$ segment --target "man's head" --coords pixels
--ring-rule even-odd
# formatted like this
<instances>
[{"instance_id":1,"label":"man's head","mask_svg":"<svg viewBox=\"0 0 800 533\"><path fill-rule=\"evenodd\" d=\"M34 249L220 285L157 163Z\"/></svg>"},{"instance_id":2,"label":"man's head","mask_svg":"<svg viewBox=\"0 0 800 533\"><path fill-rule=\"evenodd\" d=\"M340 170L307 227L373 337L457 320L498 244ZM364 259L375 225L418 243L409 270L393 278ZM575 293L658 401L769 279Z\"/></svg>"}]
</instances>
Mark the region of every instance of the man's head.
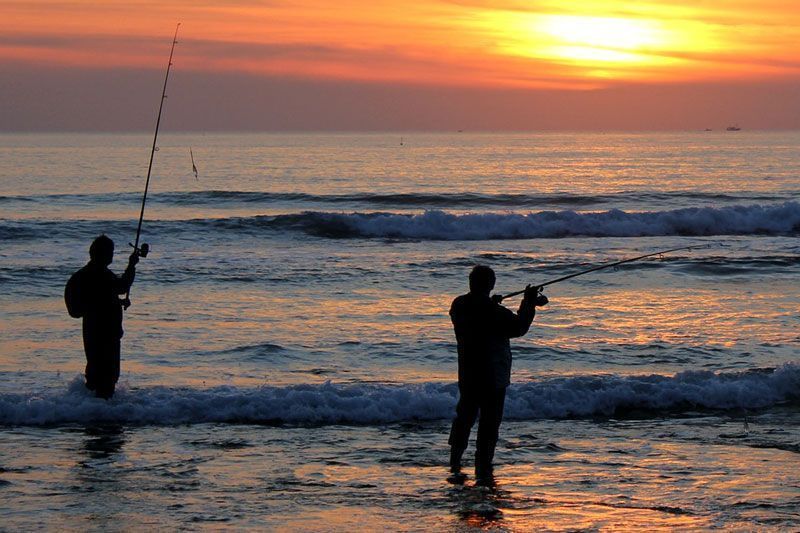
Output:
<instances>
[{"instance_id":1,"label":"man's head","mask_svg":"<svg viewBox=\"0 0 800 533\"><path fill-rule=\"evenodd\" d=\"M101 235L92 242L89 251L91 261L107 266L110 265L113 259L114 247L113 241L107 235Z\"/></svg>"},{"instance_id":2,"label":"man's head","mask_svg":"<svg viewBox=\"0 0 800 533\"><path fill-rule=\"evenodd\" d=\"M471 293L479 294L488 296L494 287L496 279L494 271L490 267L483 265L477 265L472 270L469 276L469 284Z\"/></svg>"}]
</instances>

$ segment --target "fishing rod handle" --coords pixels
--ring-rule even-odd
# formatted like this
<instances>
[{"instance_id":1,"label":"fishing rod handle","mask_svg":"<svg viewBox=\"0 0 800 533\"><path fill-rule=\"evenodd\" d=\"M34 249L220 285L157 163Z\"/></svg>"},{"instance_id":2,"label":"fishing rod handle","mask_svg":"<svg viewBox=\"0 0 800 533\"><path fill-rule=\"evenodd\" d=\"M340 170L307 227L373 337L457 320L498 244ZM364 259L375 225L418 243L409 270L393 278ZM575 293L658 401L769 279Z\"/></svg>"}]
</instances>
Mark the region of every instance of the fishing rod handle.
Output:
<instances>
[{"instance_id":1,"label":"fishing rod handle","mask_svg":"<svg viewBox=\"0 0 800 533\"><path fill-rule=\"evenodd\" d=\"M498 303L505 299L513 297L524 293L530 288L535 289L537 294L542 294L543 289L544 285L530 285L525 289L504 295L497 294L493 296L498 300Z\"/></svg>"}]
</instances>

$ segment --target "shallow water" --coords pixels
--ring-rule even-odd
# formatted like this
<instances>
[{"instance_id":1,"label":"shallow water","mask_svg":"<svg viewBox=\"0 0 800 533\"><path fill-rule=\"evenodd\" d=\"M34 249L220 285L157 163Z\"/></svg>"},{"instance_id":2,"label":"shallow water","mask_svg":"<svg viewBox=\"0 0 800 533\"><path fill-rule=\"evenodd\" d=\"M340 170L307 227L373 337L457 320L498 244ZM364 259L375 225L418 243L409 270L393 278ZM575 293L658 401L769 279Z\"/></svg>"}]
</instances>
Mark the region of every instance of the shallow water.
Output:
<instances>
[{"instance_id":1,"label":"shallow water","mask_svg":"<svg viewBox=\"0 0 800 533\"><path fill-rule=\"evenodd\" d=\"M796 426L788 431L782 425L796 419L796 414L776 413L750 417L748 434L736 417L696 415L674 419L506 422L498 452L502 462L497 486L491 490L448 483L443 477L442 457L446 456L446 422L414 423L382 426L271 427L246 425L134 426L69 426L49 429L9 428L2 444L4 454L24 445L24 454L9 453L3 472L5 500L10 511L4 520L21 528L185 528L230 526L249 528L320 530L384 529L403 530L496 528L507 530L609 528L790 529L799 522L800 486L795 466L798 451L774 446L785 438L800 438Z\"/></svg>"},{"instance_id":2,"label":"shallow water","mask_svg":"<svg viewBox=\"0 0 800 533\"><path fill-rule=\"evenodd\" d=\"M0 434L0 484L3 526L16 529L150 527L312 529L456 529L693 528L790 529L800 526L800 475L795 467L800 449L800 301L796 284L800 270L800 134L755 132L651 134L404 134L404 146L391 134L287 135L162 135L143 235L154 250L141 262L125 322L122 383L111 403L89 397L80 382L83 360L79 322L68 318L61 299L65 279L85 262L89 241L103 230L117 242L117 270L134 235L149 143L148 135L0 135ZM456 400L454 340L447 313L451 299L466 290L466 275L475 262L495 268L500 293L636 254L695 244L706 245L548 287L551 304L540 311L529 336L513 342L514 370L497 457L497 488L493 492L451 485L445 480L448 422ZM197 180L190 174L189 145L201 172Z\"/></svg>"}]
</instances>

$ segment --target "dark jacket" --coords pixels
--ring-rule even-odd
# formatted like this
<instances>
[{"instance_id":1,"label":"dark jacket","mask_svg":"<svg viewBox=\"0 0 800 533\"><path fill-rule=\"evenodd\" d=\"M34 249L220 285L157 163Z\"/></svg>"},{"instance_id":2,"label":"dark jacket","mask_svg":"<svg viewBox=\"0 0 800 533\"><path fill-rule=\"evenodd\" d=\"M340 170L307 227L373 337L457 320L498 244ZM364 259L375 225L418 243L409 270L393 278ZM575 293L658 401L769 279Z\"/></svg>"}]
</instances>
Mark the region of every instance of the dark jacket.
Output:
<instances>
[{"instance_id":1,"label":"dark jacket","mask_svg":"<svg viewBox=\"0 0 800 533\"><path fill-rule=\"evenodd\" d=\"M129 265L122 276L117 276L105 266L91 261L78 271L79 281L81 306L83 310L83 326L84 334L109 338L121 338L123 334L122 323L123 314L122 305L119 296L125 294L133 282L135 274L135 268Z\"/></svg>"},{"instance_id":2,"label":"dark jacket","mask_svg":"<svg viewBox=\"0 0 800 533\"><path fill-rule=\"evenodd\" d=\"M510 383L511 364L512 360L509 339L524 335L529 329L535 314L535 306L531 303L523 300L517 314L499 304L492 301L490 297L470 293L457 297L452 303L450 314L454 327L458 345L459 387L500 388L507 387Z\"/></svg>"}]
</instances>

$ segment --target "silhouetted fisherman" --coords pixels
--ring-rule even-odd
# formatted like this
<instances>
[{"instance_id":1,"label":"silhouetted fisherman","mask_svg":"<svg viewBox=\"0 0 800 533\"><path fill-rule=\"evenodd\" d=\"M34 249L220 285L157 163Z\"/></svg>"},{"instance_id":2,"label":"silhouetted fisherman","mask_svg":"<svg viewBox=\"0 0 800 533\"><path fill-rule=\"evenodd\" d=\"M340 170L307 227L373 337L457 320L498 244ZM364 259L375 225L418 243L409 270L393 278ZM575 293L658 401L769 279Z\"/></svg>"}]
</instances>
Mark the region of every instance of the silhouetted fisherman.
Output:
<instances>
[{"instance_id":1,"label":"silhouetted fisherman","mask_svg":"<svg viewBox=\"0 0 800 533\"><path fill-rule=\"evenodd\" d=\"M120 341L122 337L123 302L119 297L127 292L134 280L135 267L140 257L137 251L131 254L126 271L119 277L107 268L113 262L114 244L109 237L102 235L94 240L90 247L90 261L70 278L65 293L65 298L70 316L83 318L83 339L87 363L85 371L86 387L94 392L98 398L110 399L113 395L120 373Z\"/></svg>"},{"instance_id":2,"label":"silhouetted fisherman","mask_svg":"<svg viewBox=\"0 0 800 533\"><path fill-rule=\"evenodd\" d=\"M449 439L451 448L450 469L454 474L460 474L462 456L468 444L471 429L480 411L475 460L475 472L477 480L484 482L491 480L493 471L492 462L503 412L506 389L509 384L512 360L509 339L522 336L528 331L535 315L535 307L547 304L547 298L531 286L526 287L525 295L516 314L500 304L498 299L489 297L496 280L494 271L490 267L480 265L473 268L469 276L470 293L455 298L450 310L458 345L458 371L459 397Z\"/></svg>"}]
</instances>

